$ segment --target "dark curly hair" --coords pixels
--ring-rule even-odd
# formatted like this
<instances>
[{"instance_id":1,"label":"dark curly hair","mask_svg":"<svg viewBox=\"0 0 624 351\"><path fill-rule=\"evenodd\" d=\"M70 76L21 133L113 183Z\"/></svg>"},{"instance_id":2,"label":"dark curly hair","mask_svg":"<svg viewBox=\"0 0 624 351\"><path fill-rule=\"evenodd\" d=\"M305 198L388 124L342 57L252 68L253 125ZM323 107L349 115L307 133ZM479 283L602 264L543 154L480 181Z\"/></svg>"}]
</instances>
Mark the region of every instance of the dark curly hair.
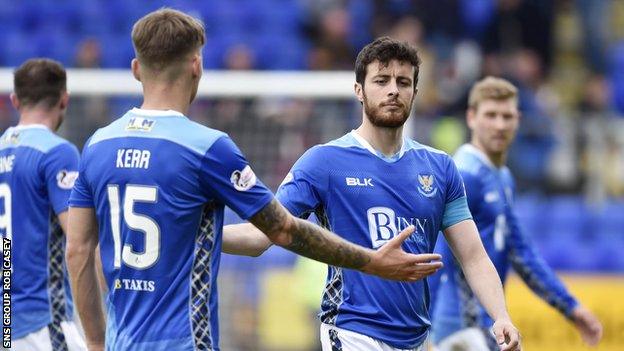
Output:
<instances>
[{"instance_id":1,"label":"dark curly hair","mask_svg":"<svg viewBox=\"0 0 624 351\"><path fill-rule=\"evenodd\" d=\"M357 57L355 66L356 82L363 86L367 72L367 66L374 61L378 61L383 65L388 65L391 60L396 60L409 63L416 68L413 76L415 90L418 81L419 67L421 61L418 55L417 49L406 42L402 42L385 36L377 39L365 46L359 53Z\"/></svg>"}]
</instances>

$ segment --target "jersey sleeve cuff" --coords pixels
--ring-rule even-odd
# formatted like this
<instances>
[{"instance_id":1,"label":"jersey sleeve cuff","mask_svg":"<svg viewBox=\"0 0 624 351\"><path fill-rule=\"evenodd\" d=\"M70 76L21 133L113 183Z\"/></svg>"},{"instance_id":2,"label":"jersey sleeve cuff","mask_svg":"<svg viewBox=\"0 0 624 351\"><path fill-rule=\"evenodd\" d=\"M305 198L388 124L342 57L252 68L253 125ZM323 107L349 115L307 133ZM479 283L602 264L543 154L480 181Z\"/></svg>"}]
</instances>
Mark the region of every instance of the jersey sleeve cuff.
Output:
<instances>
[{"instance_id":1,"label":"jersey sleeve cuff","mask_svg":"<svg viewBox=\"0 0 624 351\"><path fill-rule=\"evenodd\" d=\"M88 201L75 200L71 200L68 207L87 208L93 208L95 207L92 202Z\"/></svg>"},{"instance_id":2,"label":"jersey sleeve cuff","mask_svg":"<svg viewBox=\"0 0 624 351\"><path fill-rule=\"evenodd\" d=\"M443 216L442 225L442 231L462 221L472 219L472 216L469 209L466 196L462 196L446 204L445 211Z\"/></svg>"},{"instance_id":3,"label":"jersey sleeve cuff","mask_svg":"<svg viewBox=\"0 0 624 351\"><path fill-rule=\"evenodd\" d=\"M248 219L256 214L269 204L274 198L273 194L272 193L268 193L262 198L258 201L252 206L248 209L237 214L244 220L248 220Z\"/></svg>"}]
</instances>

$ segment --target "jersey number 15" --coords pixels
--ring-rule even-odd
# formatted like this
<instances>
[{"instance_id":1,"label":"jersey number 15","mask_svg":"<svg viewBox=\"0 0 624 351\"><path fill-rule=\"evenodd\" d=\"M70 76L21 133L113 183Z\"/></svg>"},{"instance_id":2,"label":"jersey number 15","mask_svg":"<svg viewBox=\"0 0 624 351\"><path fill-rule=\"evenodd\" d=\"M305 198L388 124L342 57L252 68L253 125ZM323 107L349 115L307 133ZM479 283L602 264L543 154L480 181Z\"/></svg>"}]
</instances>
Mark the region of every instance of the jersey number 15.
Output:
<instances>
[{"instance_id":1,"label":"jersey number 15","mask_svg":"<svg viewBox=\"0 0 624 351\"><path fill-rule=\"evenodd\" d=\"M123 212L120 206L119 186L111 183L107 188L110 210L111 228L114 245L114 268L121 268L121 261L128 266L137 269L146 269L155 264L159 257L160 245L160 229L157 223L151 218L134 212L134 205L136 202L157 203L157 188L153 187L137 185L127 185L125 189L125 195L123 201ZM143 252L135 252L130 244L124 244L122 251L121 233L120 229L122 216L127 227L135 231L143 232L144 236L144 248Z\"/></svg>"}]
</instances>

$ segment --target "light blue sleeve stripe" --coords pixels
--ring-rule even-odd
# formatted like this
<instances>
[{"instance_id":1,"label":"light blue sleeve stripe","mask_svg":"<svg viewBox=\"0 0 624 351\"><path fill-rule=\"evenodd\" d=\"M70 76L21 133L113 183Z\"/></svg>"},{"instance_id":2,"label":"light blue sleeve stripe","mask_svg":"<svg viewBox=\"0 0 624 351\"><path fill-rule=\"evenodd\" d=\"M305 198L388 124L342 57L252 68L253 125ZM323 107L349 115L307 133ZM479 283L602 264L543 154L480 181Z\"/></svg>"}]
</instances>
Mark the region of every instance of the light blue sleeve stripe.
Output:
<instances>
[{"instance_id":1,"label":"light blue sleeve stripe","mask_svg":"<svg viewBox=\"0 0 624 351\"><path fill-rule=\"evenodd\" d=\"M467 202L467 196L463 196L446 204L442 222L442 231L462 221L467 220L472 218Z\"/></svg>"}]
</instances>

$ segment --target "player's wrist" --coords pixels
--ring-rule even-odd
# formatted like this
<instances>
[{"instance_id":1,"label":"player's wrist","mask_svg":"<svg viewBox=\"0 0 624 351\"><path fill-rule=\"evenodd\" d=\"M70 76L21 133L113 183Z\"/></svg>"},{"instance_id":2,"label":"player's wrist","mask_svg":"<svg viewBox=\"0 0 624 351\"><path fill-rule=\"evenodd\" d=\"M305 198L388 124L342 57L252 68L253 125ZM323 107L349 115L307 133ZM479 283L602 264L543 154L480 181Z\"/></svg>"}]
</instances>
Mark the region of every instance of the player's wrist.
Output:
<instances>
[{"instance_id":1,"label":"player's wrist","mask_svg":"<svg viewBox=\"0 0 624 351\"><path fill-rule=\"evenodd\" d=\"M379 270L381 257L380 259L378 251L368 249L364 249L366 257L366 263L358 269L361 271L361 272L374 275L377 275Z\"/></svg>"},{"instance_id":2,"label":"player's wrist","mask_svg":"<svg viewBox=\"0 0 624 351\"><path fill-rule=\"evenodd\" d=\"M506 310L505 312L501 312L501 313L496 315L494 319L495 323L504 323L513 324L509 315Z\"/></svg>"},{"instance_id":3,"label":"player's wrist","mask_svg":"<svg viewBox=\"0 0 624 351\"><path fill-rule=\"evenodd\" d=\"M103 351L104 349L104 341L91 341L87 340L87 343L86 341L88 351Z\"/></svg>"}]
</instances>

